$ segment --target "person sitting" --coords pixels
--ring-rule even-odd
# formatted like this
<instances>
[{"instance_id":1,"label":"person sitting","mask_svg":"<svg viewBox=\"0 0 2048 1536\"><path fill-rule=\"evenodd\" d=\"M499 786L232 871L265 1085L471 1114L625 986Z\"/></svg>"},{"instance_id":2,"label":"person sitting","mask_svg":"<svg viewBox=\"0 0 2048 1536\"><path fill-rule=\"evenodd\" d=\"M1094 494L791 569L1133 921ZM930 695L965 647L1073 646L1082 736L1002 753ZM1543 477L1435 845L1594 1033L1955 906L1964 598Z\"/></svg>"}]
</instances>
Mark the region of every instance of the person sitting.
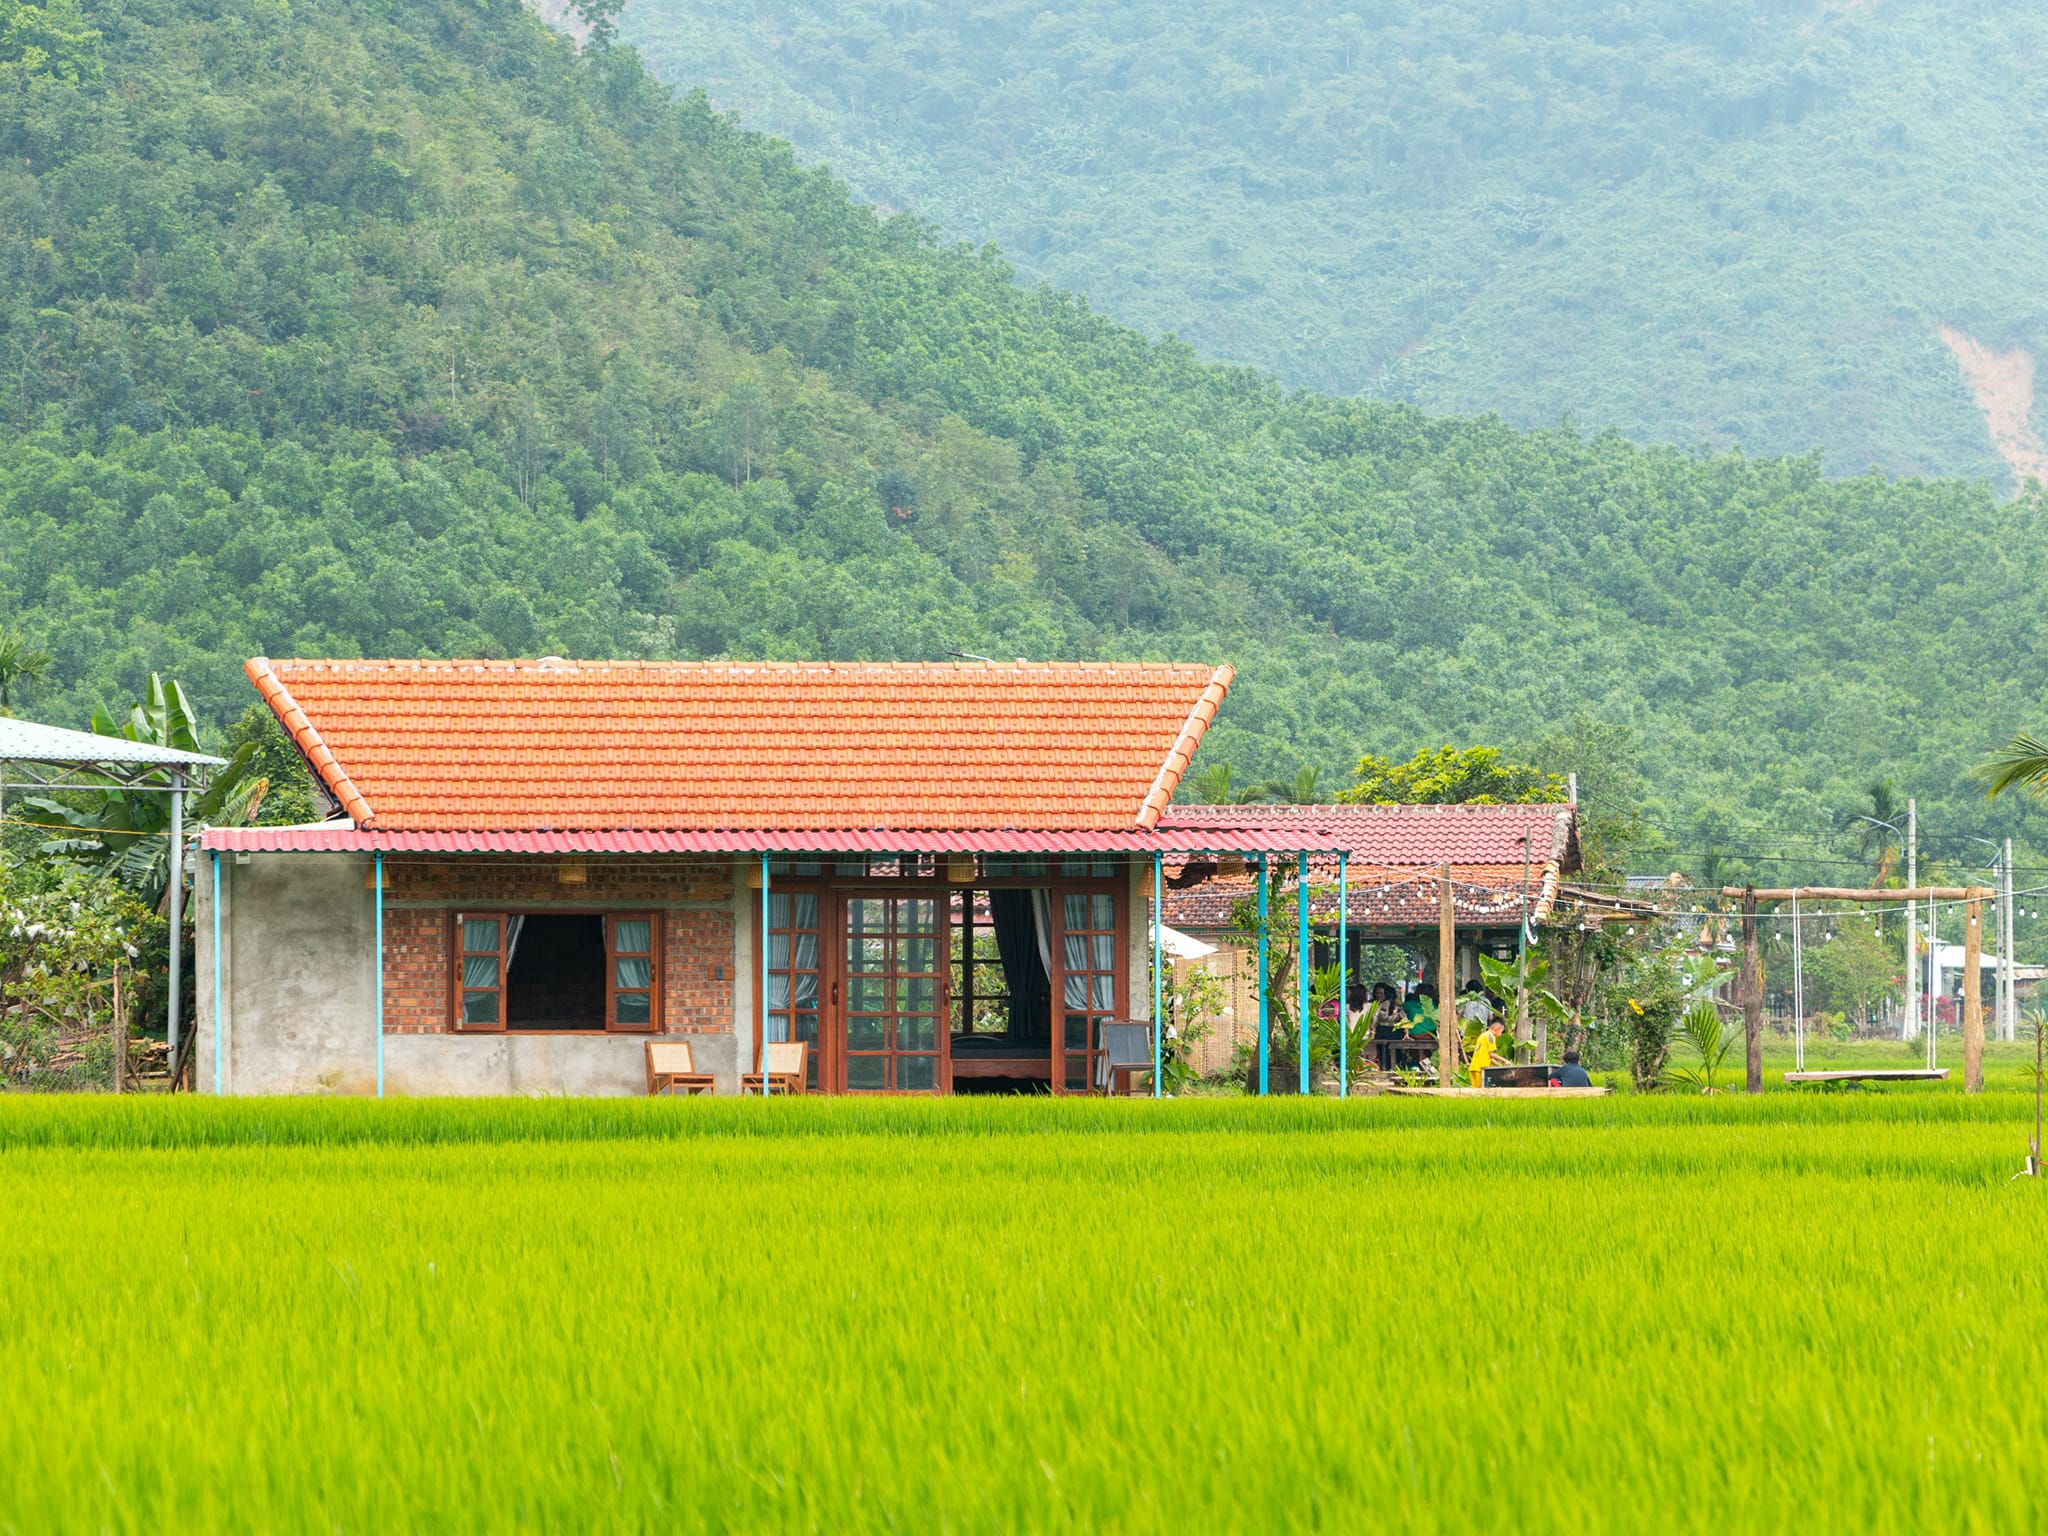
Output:
<instances>
[{"instance_id":1,"label":"person sitting","mask_svg":"<svg viewBox=\"0 0 2048 1536\"><path fill-rule=\"evenodd\" d=\"M1494 1014L1494 1006L1490 996L1479 981L1474 980L1466 983L1460 990L1457 1008L1458 1017L1462 1020L1476 1022L1482 1026L1491 1021Z\"/></svg>"},{"instance_id":2,"label":"person sitting","mask_svg":"<svg viewBox=\"0 0 2048 1536\"><path fill-rule=\"evenodd\" d=\"M1589 1088L1593 1086L1590 1076L1580 1063L1580 1053L1575 1047L1563 1052L1562 1064L1552 1069L1549 1078L1549 1086Z\"/></svg>"},{"instance_id":3,"label":"person sitting","mask_svg":"<svg viewBox=\"0 0 2048 1536\"><path fill-rule=\"evenodd\" d=\"M1501 1064L1502 1057L1498 1043L1505 1025L1496 1019L1488 1022L1472 1045L1468 1067L1470 1085L1475 1088L1483 1087L1485 1068Z\"/></svg>"},{"instance_id":4,"label":"person sitting","mask_svg":"<svg viewBox=\"0 0 2048 1536\"><path fill-rule=\"evenodd\" d=\"M1370 1028L1376 1056L1383 1071L1392 1069L1392 1043L1403 1038L1404 1016L1401 1001L1393 988L1384 981L1373 985L1369 1002L1363 1012L1363 1023Z\"/></svg>"},{"instance_id":5,"label":"person sitting","mask_svg":"<svg viewBox=\"0 0 2048 1536\"><path fill-rule=\"evenodd\" d=\"M1437 1034L1438 996L1436 988L1427 982L1411 988L1404 1012L1410 1041L1434 1042Z\"/></svg>"}]
</instances>

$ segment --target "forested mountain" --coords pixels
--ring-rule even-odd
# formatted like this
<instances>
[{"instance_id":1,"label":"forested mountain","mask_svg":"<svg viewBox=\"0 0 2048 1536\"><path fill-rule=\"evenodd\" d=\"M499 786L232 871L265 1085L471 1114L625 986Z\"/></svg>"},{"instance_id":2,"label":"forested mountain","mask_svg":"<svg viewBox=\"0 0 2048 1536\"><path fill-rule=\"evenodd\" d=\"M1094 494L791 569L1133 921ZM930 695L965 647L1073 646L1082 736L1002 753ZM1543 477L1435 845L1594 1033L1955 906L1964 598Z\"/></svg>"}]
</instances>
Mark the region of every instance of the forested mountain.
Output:
<instances>
[{"instance_id":1,"label":"forested mountain","mask_svg":"<svg viewBox=\"0 0 2048 1536\"><path fill-rule=\"evenodd\" d=\"M179 677L216 720L245 707L247 654L458 654L1151 657L1236 661L1241 680L1205 752L1256 778L1457 739L1523 743L1574 728L1574 712L1636 733L1661 825L1722 811L1740 825L1819 829L1883 769L1961 826L1985 813L1962 770L2042 708L2048 608L2040 500L1997 501L1984 483L1827 480L1812 457L1760 463L1295 393L1102 320L1073 298L1019 287L997 255L937 243L917 221L880 218L787 150L655 82L625 47L577 53L513 0L121 0L34 8L8 0L0 108L0 620L56 652L58 677L24 712L77 725L91 701L134 698L151 667Z\"/></svg>"},{"instance_id":2,"label":"forested mountain","mask_svg":"<svg viewBox=\"0 0 2048 1536\"><path fill-rule=\"evenodd\" d=\"M2032 410L2032 360L2048 343L2048 206L2038 181L2048 150L2048 12L1996 0L1673 0L1563 4L1513 0L980 0L630 0L622 25L656 68L846 175L860 196L931 216L948 235L997 242L1026 275L1081 294L1117 320L1186 339L1204 356L1269 366L1287 382L1548 426L1566 419L1652 441L1824 455L1831 472L2048 474L2042 414Z\"/></svg>"}]
</instances>

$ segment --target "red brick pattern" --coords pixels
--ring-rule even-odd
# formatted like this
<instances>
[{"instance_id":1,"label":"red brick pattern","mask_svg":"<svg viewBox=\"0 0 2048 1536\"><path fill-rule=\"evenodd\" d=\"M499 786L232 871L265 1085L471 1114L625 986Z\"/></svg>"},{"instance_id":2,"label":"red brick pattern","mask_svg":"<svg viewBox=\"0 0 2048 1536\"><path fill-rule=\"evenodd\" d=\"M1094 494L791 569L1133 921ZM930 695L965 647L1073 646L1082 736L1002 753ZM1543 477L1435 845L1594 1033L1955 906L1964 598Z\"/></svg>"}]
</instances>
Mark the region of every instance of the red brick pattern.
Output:
<instances>
[{"instance_id":1,"label":"red brick pattern","mask_svg":"<svg viewBox=\"0 0 2048 1536\"><path fill-rule=\"evenodd\" d=\"M482 907L528 905L659 906L678 901L726 901L733 895L733 869L729 863L651 859L537 857L526 859L391 856L385 862L386 898L396 901L437 901Z\"/></svg>"},{"instance_id":2,"label":"red brick pattern","mask_svg":"<svg viewBox=\"0 0 2048 1536\"><path fill-rule=\"evenodd\" d=\"M1079 663L1004 664L274 661L249 661L247 673L356 821L376 831L855 829L1111 831L1151 825L1170 796L1233 678L1229 667Z\"/></svg>"},{"instance_id":3,"label":"red brick pattern","mask_svg":"<svg viewBox=\"0 0 2048 1536\"><path fill-rule=\"evenodd\" d=\"M387 909L384 920L384 995L386 1033L428 1033L447 1028L451 1014L452 980L450 973L451 915L443 910Z\"/></svg>"},{"instance_id":4,"label":"red brick pattern","mask_svg":"<svg viewBox=\"0 0 2048 1536\"><path fill-rule=\"evenodd\" d=\"M732 1029L736 964L734 915L729 909L675 904L730 901L734 874L728 865L672 861L578 861L518 862L486 859L390 860L386 863L385 964L385 1023L387 1033L433 1033L452 1029L452 923L458 910L640 908L661 912L663 931L663 1030L668 1033L709 1033ZM563 884L559 872L564 862L583 871L582 883ZM397 905L408 902L431 902L431 906Z\"/></svg>"}]
</instances>

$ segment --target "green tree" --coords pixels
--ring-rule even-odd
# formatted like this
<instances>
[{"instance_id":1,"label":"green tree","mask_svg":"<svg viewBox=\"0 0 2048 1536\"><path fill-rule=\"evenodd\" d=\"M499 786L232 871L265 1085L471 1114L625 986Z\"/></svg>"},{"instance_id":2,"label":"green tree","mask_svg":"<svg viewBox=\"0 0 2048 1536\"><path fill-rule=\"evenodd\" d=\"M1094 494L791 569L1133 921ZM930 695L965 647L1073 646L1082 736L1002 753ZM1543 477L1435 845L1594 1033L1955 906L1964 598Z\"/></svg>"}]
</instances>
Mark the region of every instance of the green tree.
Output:
<instances>
[{"instance_id":1,"label":"green tree","mask_svg":"<svg viewBox=\"0 0 2048 1536\"><path fill-rule=\"evenodd\" d=\"M72 84L101 77L100 33L88 24L75 0L45 0L32 4L22 0L0 0L0 80L11 70L26 75L44 75Z\"/></svg>"},{"instance_id":2,"label":"green tree","mask_svg":"<svg viewBox=\"0 0 2048 1536\"><path fill-rule=\"evenodd\" d=\"M54 656L29 643L17 628L0 629L0 717L12 717L17 695L25 696L27 691L45 679L54 665Z\"/></svg>"},{"instance_id":3,"label":"green tree","mask_svg":"<svg viewBox=\"0 0 2048 1536\"><path fill-rule=\"evenodd\" d=\"M320 819L313 778L303 758L267 705L259 701L251 704L226 732L226 746L231 755L247 750L247 772L250 789L249 816L255 823L265 825L298 825Z\"/></svg>"},{"instance_id":4,"label":"green tree","mask_svg":"<svg viewBox=\"0 0 2048 1536\"><path fill-rule=\"evenodd\" d=\"M1460 748L1448 745L1420 751L1402 764L1369 753L1361 757L1355 770L1355 783L1336 797L1341 802L1367 804L1478 804L1563 802L1568 788L1563 777L1534 766L1508 760L1499 748L1484 746Z\"/></svg>"}]
</instances>

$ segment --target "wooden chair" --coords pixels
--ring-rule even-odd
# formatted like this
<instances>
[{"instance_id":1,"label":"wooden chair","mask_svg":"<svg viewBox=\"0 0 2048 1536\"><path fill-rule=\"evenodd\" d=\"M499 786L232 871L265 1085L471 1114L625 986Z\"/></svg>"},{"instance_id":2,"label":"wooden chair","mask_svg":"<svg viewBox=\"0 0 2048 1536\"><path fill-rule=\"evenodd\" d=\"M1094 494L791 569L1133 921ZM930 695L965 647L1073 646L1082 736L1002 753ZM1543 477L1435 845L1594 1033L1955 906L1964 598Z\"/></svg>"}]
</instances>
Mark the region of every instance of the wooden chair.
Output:
<instances>
[{"instance_id":1,"label":"wooden chair","mask_svg":"<svg viewBox=\"0 0 2048 1536\"><path fill-rule=\"evenodd\" d=\"M687 1095L715 1092L716 1084L713 1074L699 1072L695 1069L691 1046L687 1041L649 1041L645 1045L648 1094L655 1095L680 1091Z\"/></svg>"},{"instance_id":2,"label":"wooden chair","mask_svg":"<svg viewBox=\"0 0 2048 1536\"><path fill-rule=\"evenodd\" d=\"M1102 1049L1097 1058L1096 1089L1106 1096L1114 1091L1118 1074L1123 1074L1125 1096L1133 1094L1132 1079L1139 1072L1151 1073L1154 1067L1151 1025L1142 1023L1113 1023L1102 1025Z\"/></svg>"},{"instance_id":3,"label":"wooden chair","mask_svg":"<svg viewBox=\"0 0 2048 1536\"><path fill-rule=\"evenodd\" d=\"M806 1042L771 1042L765 1047L769 1093L802 1094L806 1092L806 1058L808 1046ZM762 1074L757 1072L742 1074L741 1091L759 1093L762 1089Z\"/></svg>"}]
</instances>

